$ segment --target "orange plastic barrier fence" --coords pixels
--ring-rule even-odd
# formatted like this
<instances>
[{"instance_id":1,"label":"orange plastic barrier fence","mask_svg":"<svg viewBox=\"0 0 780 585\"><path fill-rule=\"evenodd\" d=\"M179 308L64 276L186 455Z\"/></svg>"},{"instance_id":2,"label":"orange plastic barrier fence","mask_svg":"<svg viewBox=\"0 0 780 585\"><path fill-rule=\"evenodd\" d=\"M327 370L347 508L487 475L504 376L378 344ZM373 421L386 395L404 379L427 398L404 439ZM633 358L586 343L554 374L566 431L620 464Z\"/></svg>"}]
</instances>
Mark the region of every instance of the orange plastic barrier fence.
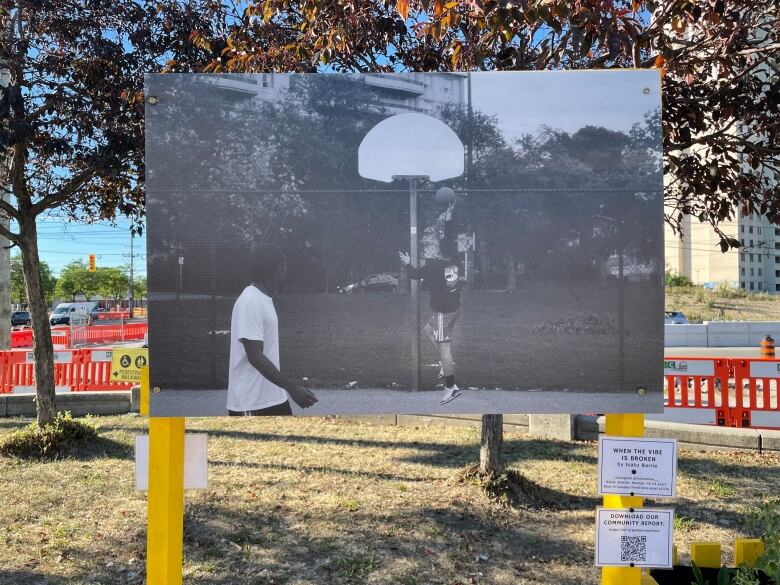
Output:
<instances>
[{"instance_id":1,"label":"orange plastic barrier fence","mask_svg":"<svg viewBox=\"0 0 780 585\"><path fill-rule=\"evenodd\" d=\"M97 320L116 320L118 319L125 320L129 318L129 311L105 311L103 312L99 312L95 314Z\"/></svg>"},{"instance_id":2,"label":"orange plastic barrier fence","mask_svg":"<svg viewBox=\"0 0 780 585\"><path fill-rule=\"evenodd\" d=\"M780 421L777 413L780 413L780 399L778 395L780 384L780 359L774 358L735 358L730 361L733 372L734 399L733 408L733 426L760 428L780 428Z\"/></svg>"},{"instance_id":3,"label":"orange plastic barrier fence","mask_svg":"<svg viewBox=\"0 0 780 585\"><path fill-rule=\"evenodd\" d=\"M33 334L32 329L23 329L21 330L11 332L11 347L16 348L33 347ZM52 329L52 341L55 346L68 347L69 345L69 333L67 329Z\"/></svg>"},{"instance_id":4,"label":"orange plastic barrier fence","mask_svg":"<svg viewBox=\"0 0 780 585\"><path fill-rule=\"evenodd\" d=\"M90 345L130 340L142 340L148 331L148 325L145 321L140 323L126 323L103 325L96 325L75 329L71 332L70 327L52 329L52 339L55 349L65 348L82 345ZM26 329L11 332L11 348L31 348L33 344L33 334L31 329Z\"/></svg>"},{"instance_id":5,"label":"orange plastic barrier fence","mask_svg":"<svg viewBox=\"0 0 780 585\"><path fill-rule=\"evenodd\" d=\"M714 411L715 424L720 426L764 428L780 428L780 401L777 396L780 383L780 358L735 358L675 357L665 359L664 367L665 381L664 403L665 409L710 409Z\"/></svg>"},{"instance_id":6,"label":"orange plastic barrier fence","mask_svg":"<svg viewBox=\"0 0 780 585\"><path fill-rule=\"evenodd\" d=\"M131 389L132 383L122 382L110 382L112 350L77 349L55 351L54 360L55 387L59 391L77 392L82 391L125 390ZM35 385L34 358L31 351L11 350L0 352L0 394L34 392Z\"/></svg>"},{"instance_id":7,"label":"orange plastic barrier fence","mask_svg":"<svg viewBox=\"0 0 780 585\"><path fill-rule=\"evenodd\" d=\"M148 331L148 324L144 322L142 323L119 324L103 325L95 325L80 329L76 329L72 333L70 341L70 346L85 345L89 345L129 340L142 340Z\"/></svg>"}]
</instances>

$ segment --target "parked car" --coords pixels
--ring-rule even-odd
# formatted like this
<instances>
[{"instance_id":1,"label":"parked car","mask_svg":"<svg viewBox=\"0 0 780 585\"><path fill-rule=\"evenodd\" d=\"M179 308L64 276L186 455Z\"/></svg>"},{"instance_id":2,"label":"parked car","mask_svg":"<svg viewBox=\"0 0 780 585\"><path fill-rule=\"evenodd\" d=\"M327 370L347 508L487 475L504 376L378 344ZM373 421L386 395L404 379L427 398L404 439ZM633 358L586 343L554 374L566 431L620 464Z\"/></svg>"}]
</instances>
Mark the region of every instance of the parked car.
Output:
<instances>
[{"instance_id":1,"label":"parked car","mask_svg":"<svg viewBox=\"0 0 780 585\"><path fill-rule=\"evenodd\" d=\"M31 325L31 320L30 315L28 311L16 311L11 313L11 326L27 326Z\"/></svg>"},{"instance_id":2,"label":"parked car","mask_svg":"<svg viewBox=\"0 0 780 585\"><path fill-rule=\"evenodd\" d=\"M398 279L388 274L373 274L358 282L352 283L344 286L338 287L338 291L344 294L348 294L356 292L393 292L397 290L398 286Z\"/></svg>"},{"instance_id":3,"label":"parked car","mask_svg":"<svg viewBox=\"0 0 780 585\"><path fill-rule=\"evenodd\" d=\"M94 322L98 320L99 320L100 316L101 313L105 313L108 311L104 308L96 307L89 312L89 317L90 323Z\"/></svg>"},{"instance_id":4,"label":"parked car","mask_svg":"<svg viewBox=\"0 0 780 585\"><path fill-rule=\"evenodd\" d=\"M71 316L77 314L83 314L88 316L92 312L97 310L97 303L93 302L73 302L71 303L60 303L51 314L49 319L51 325L69 325L71 320Z\"/></svg>"},{"instance_id":5,"label":"parked car","mask_svg":"<svg viewBox=\"0 0 780 585\"><path fill-rule=\"evenodd\" d=\"M685 315L681 312L677 311L665 311L665 321L664 319L665 324L688 324L689 322Z\"/></svg>"}]
</instances>

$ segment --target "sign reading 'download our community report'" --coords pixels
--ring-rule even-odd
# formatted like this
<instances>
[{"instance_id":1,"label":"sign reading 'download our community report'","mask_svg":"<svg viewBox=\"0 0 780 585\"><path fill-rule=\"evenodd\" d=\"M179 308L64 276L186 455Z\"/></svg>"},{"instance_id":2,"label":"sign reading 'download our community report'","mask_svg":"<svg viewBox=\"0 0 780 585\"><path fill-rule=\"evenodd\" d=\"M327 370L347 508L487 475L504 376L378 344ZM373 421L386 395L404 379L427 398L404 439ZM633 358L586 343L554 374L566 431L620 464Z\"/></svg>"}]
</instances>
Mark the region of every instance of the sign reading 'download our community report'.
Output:
<instances>
[{"instance_id":1,"label":"sign reading 'download our community report'","mask_svg":"<svg viewBox=\"0 0 780 585\"><path fill-rule=\"evenodd\" d=\"M596 566L618 566L672 568L673 527L674 513L673 509L612 509L598 508L595 562Z\"/></svg>"},{"instance_id":2,"label":"sign reading 'download our community report'","mask_svg":"<svg viewBox=\"0 0 780 585\"><path fill-rule=\"evenodd\" d=\"M642 439L611 437L601 437L599 441L599 494L612 494L657 497L676 497L677 443L676 439Z\"/></svg>"}]
</instances>

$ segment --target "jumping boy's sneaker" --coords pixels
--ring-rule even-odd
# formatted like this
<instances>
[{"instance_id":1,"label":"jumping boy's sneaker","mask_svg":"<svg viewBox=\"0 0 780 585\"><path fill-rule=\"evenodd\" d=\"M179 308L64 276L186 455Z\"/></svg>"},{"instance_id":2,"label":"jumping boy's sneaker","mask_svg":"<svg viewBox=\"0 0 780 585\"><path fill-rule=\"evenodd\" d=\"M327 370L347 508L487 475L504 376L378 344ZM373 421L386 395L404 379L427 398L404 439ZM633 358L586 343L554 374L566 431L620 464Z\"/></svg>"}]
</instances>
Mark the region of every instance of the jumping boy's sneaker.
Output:
<instances>
[{"instance_id":1,"label":"jumping boy's sneaker","mask_svg":"<svg viewBox=\"0 0 780 585\"><path fill-rule=\"evenodd\" d=\"M453 385L452 387L445 387L444 392L440 401L440 404L443 405L448 403L456 398L461 395L461 393L457 385Z\"/></svg>"}]
</instances>

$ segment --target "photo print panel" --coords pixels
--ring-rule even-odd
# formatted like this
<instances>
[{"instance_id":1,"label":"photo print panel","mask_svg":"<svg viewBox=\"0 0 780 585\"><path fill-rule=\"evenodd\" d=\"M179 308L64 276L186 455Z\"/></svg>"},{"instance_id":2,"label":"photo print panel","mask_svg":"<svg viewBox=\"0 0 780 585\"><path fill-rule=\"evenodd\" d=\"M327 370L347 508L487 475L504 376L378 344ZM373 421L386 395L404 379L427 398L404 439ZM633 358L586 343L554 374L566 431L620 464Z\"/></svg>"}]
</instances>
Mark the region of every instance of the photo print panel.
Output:
<instances>
[{"instance_id":1,"label":"photo print panel","mask_svg":"<svg viewBox=\"0 0 780 585\"><path fill-rule=\"evenodd\" d=\"M663 195L659 72L624 70L547 72L320 74L167 74L146 76L146 163L151 411L152 416L501 413L653 412L662 411L663 355Z\"/></svg>"}]
</instances>

